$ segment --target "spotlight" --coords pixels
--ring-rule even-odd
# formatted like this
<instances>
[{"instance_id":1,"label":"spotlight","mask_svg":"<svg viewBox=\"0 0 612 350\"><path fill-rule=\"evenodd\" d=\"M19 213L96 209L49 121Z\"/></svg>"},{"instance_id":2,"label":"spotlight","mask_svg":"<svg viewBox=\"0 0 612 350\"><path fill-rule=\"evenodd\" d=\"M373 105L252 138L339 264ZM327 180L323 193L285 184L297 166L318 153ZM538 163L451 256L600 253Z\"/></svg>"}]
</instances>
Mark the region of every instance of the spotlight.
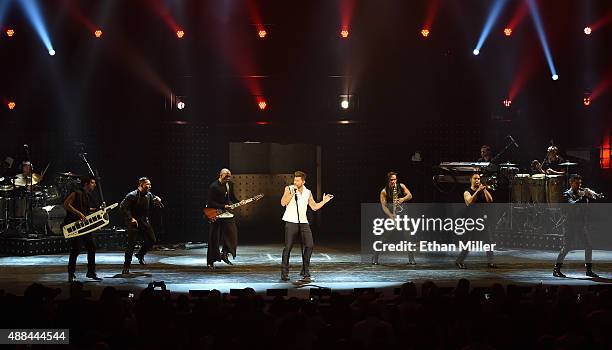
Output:
<instances>
[{"instance_id":1,"label":"spotlight","mask_svg":"<svg viewBox=\"0 0 612 350\"><path fill-rule=\"evenodd\" d=\"M103 33L102 30L98 29L94 31L94 35L96 38L100 38L101 37Z\"/></svg>"},{"instance_id":2,"label":"spotlight","mask_svg":"<svg viewBox=\"0 0 612 350\"><path fill-rule=\"evenodd\" d=\"M182 110L184 109L186 105L185 104L183 101L178 101L177 104L177 109Z\"/></svg>"},{"instance_id":3,"label":"spotlight","mask_svg":"<svg viewBox=\"0 0 612 350\"><path fill-rule=\"evenodd\" d=\"M7 28L5 32L8 37L13 37L15 33L14 29L10 28Z\"/></svg>"},{"instance_id":4,"label":"spotlight","mask_svg":"<svg viewBox=\"0 0 612 350\"><path fill-rule=\"evenodd\" d=\"M584 31L584 34L589 35L592 33L592 28L588 26L586 27L585 27L583 31Z\"/></svg>"},{"instance_id":5,"label":"spotlight","mask_svg":"<svg viewBox=\"0 0 612 350\"><path fill-rule=\"evenodd\" d=\"M257 121L256 124L259 125L268 125L271 124L267 121Z\"/></svg>"},{"instance_id":6,"label":"spotlight","mask_svg":"<svg viewBox=\"0 0 612 350\"><path fill-rule=\"evenodd\" d=\"M262 99L258 101L258 108L261 110L265 110L267 107L267 102L264 100Z\"/></svg>"},{"instance_id":7,"label":"spotlight","mask_svg":"<svg viewBox=\"0 0 612 350\"><path fill-rule=\"evenodd\" d=\"M505 36L509 36L508 37L512 35L512 29L510 28L505 28L504 31Z\"/></svg>"},{"instance_id":8,"label":"spotlight","mask_svg":"<svg viewBox=\"0 0 612 350\"><path fill-rule=\"evenodd\" d=\"M259 38L264 39L267 35L268 34L266 30L264 29L259 29L257 35L258 33Z\"/></svg>"},{"instance_id":9,"label":"spotlight","mask_svg":"<svg viewBox=\"0 0 612 350\"><path fill-rule=\"evenodd\" d=\"M176 32L176 36L180 39L182 39L184 37L185 33L183 30L177 30Z\"/></svg>"},{"instance_id":10,"label":"spotlight","mask_svg":"<svg viewBox=\"0 0 612 350\"><path fill-rule=\"evenodd\" d=\"M342 29L340 32L340 36L343 38L348 38L349 34L349 31L346 29Z\"/></svg>"},{"instance_id":11,"label":"spotlight","mask_svg":"<svg viewBox=\"0 0 612 350\"><path fill-rule=\"evenodd\" d=\"M503 105L507 108L511 107L512 102L513 101L508 98L505 98L502 103L503 103Z\"/></svg>"},{"instance_id":12,"label":"spotlight","mask_svg":"<svg viewBox=\"0 0 612 350\"><path fill-rule=\"evenodd\" d=\"M431 32L427 29L422 29L421 32L420 32L423 37L428 37L430 33Z\"/></svg>"},{"instance_id":13,"label":"spotlight","mask_svg":"<svg viewBox=\"0 0 612 350\"><path fill-rule=\"evenodd\" d=\"M345 110L349 108L349 103L348 99L343 99L340 104L340 107Z\"/></svg>"},{"instance_id":14,"label":"spotlight","mask_svg":"<svg viewBox=\"0 0 612 350\"><path fill-rule=\"evenodd\" d=\"M11 110L15 109L16 105L17 104L13 101L10 101L7 104L7 108L8 106L9 110Z\"/></svg>"},{"instance_id":15,"label":"spotlight","mask_svg":"<svg viewBox=\"0 0 612 350\"><path fill-rule=\"evenodd\" d=\"M558 81L559 77L557 74L553 74L552 76L552 80L556 81L557 79Z\"/></svg>"},{"instance_id":16,"label":"spotlight","mask_svg":"<svg viewBox=\"0 0 612 350\"><path fill-rule=\"evenodd\" d=\"M50 49L48 52L50 56L54 56L56 53L54 49Z\"/></svg>"},{"instance_id":17,"label":"spotlight","mask_svg":"<svg viewBox=\"0 0 612 350\"><path fill-rule=\"evenodd\" d=\"M480 51L478 49L474 49L473 51L473 55L479 55Z\"/></svg>"}]
</instances>

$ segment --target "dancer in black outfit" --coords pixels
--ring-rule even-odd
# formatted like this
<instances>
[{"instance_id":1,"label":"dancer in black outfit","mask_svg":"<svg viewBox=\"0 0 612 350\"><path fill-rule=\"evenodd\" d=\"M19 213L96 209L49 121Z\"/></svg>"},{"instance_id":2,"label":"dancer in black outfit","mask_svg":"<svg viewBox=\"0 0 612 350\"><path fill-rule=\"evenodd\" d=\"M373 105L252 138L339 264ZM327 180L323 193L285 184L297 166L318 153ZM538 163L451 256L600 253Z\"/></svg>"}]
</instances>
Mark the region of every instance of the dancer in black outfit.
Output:
<instances>
[{"instance_id":1,"label":"dancer in black outfit","mask_svg":"<svg viewBox=\"0 0 612 350\"><path fill-rule=\"evenodd\" d=\"M126 217L128 232L128 243L125 252L125 259L122 274L129 274L137 235L143 234L144 239L144 243L135 255L141 265L145 265L144 257L156 241L154 230L150 222L150 213L153 208L164 208L161 199L150 192L151 186L151 182L147 177L143 177L138 180L138 189L128 193L120 205Z\"/></svg>"},{"instance_id":2,"label":"dancer in black outfit","mask_svg":"<svg viewBox=\"0 0 612 350\"><path fill-rule=\"evenodd\" d=\"M98 206L92 197L91 194L96 187L96 180L91 177L84 177L81 179L82 189L76 190L70 193L66 198L64 202L64 206L67 212L67 215L64 220L64 225L80 220L85 220L86 216L95 211ZM93 232L74 237L69 239L71 245L71 249L68 264L68 282L76 282L76 261L83 243L87 250L87 277L97 281L103 280L96 275L95 253L96 248L93 236Z\"/></svg>"}]
</instances>

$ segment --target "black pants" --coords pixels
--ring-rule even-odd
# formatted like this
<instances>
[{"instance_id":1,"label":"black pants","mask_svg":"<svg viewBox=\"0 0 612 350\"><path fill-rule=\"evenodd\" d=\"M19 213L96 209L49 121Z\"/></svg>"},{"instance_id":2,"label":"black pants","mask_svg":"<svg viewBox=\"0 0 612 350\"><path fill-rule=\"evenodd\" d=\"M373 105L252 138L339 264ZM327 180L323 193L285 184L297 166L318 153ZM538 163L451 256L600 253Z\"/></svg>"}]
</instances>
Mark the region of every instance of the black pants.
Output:
<instances>
[{"instance_id":1,"label":"black pants","mask_svg":"<svg viewBox=\"0 0 612 350\"><path fill-rule=\"evenodd\" d=\"M236 255L238 230L234 218L227 218L225 219L218 219L214 222L210 224L208 245L207 254L207 264L212 265L214 262L221 261L221 254L225 255L230 254L235 258ZM222 244L222 250L220 253L219 248L220 244Z\"/></svg>"},{"instance_id":2,"label":"black pants","mask_svg":"<svg viewBox=\"0 0 612 350\"><path fill-rule=\"evenodd\" d=\"M71 249L69 257L68 268L68 273L75 273L76 269L76 261L81 249L81 246L84 244L87 250L87 261L88 273L95 273L96 268L95 259L95 254L96 248L92 233L87 234L75 237L69 239L71 244Z\"/></svg>"},{"instance_id":3,"label":"black pants","mask_svg":"<svg viewBox=\"0 0 612 350\"><path fill-rule=\"evenodd\" d=\"M383 243L394 242L394 237L398 231L385 231L381 237L380 241ZM404 239L408 242L416 242L416 236L409 233L410 232L403 231L403 235ZM415 256L414 251L408 251L407 254L408 254L409 262L415 261ZM378 251L374 251L373 256L373 260L377 262L381 254L382 253Z\"/></svg>"},{"instance_id":4,"label":"black pants","mask_svg":"<svg viewBox=\"0 0 612 350\"><path fill-rule=\"evenodd\" d=\"M586 227L582 224L572 224L564 228L564 235L563 244L562 248L559 253L556 262L559 264L563 263L564 260L569 251L571 251L573 246L576 239L582 240L584 248L585 254L585 263L592 263L592 246L589 235L587 234Z\"/></svg>"},{"instance_id":5,"label":"black pants","mask_svg":"<svg viewBox=\"0 0 612 350\"><path fill-rule=\"evenodd\" d=\"M130 223L128 225L128 242L125 253L125 258L124 267L130 267L136 241L137 237L141 234L144 238L144 242L139 251L136 255L144 257L144 256L151 248L156 242L155 234L153 229L148 219L138 219L138 226Z\"/></svg>"},{"instance_id":6,"label":"black pants","mask_svg":"<svg viewBox=\"0 0 612 350\"><path fill-rule=\"evenodd\" d=\"M310 276L309 267L314 244L311 230L309 224L301 224L285 222L285 246L282 254L281 277L288 277L290 253L295 242L301 233L302 255L302 276Z\"/></svg>"}]
</instances>

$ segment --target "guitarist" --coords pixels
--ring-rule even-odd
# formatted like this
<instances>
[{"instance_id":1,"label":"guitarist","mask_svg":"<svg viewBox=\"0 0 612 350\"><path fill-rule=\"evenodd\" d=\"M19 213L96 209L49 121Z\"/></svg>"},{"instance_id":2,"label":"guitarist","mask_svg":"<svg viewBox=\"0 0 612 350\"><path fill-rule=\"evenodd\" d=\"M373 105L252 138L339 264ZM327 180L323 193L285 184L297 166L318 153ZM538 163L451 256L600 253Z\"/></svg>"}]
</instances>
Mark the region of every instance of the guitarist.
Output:
<instances>
[{"instance_id":1,"label":"guitarist","mask_svg":"<svg viewBox=\"0 0 612 350\"><path fill-rule=\"evenodd\" d=\"M97 210L95 202L91 195L96 187L96 179L89 176L81 178L82 189L76 190L70 193L66 198L64 202L64 206L67 212L67 215L64 220L64 225L80 220L85 220L87 215ZM76 261L81 249L81 245L84 244L87 250L87 265L88 269L86 277L100 282L102 278L98 277L95 271L95 252L96 248L92 233L88 233L77 237L70 238L71 248L68 265L68 282L76 282L76 277L75 273L76 269Z\"/></svg>"},{"instance_id":2,"label":"guitarist","mask_svg":"<svg viewBox=\"0 0 612 350\"><path fill-rule=\"evenodd\" d=\"M230 253L234 259L236 255L238 230L234 218L220 218L210 223L207 256L207 267L211 269L214 268L214 263L218 261L222 261L229 265L233 265L228 256ZM217 209L229 209L231 204L239 202L234 193L234 184L230 181L232 175L229 169L224 168L220 172L218 179L211 183L209 187L207 202L207 207ZM222 242L222 249L220 253L219 249L220 242ZM241 204L245 204L245 201L240 201Z\"/></svg>"},{"instance_id":3,"label":"guitarist","mask_svg":"<svg viewBox=\"0 0 612 350\"><path fill-rule=\"evenodd\" d=\"M144 243L135 255L141 265L145 265L144 257L148 250L155 244L156 240L155 234L149 218L150 214L152 208L163 208L161 198L151 193L151 181L146 177L141 177L138 181L138 187L135 191L129 192L119 206L124 212L126 217L128 230L128 243L125 253L125 259L122 274L128 275L130 267L137 235L142 234L144 238Z\"/></svg>"}]
</instances>

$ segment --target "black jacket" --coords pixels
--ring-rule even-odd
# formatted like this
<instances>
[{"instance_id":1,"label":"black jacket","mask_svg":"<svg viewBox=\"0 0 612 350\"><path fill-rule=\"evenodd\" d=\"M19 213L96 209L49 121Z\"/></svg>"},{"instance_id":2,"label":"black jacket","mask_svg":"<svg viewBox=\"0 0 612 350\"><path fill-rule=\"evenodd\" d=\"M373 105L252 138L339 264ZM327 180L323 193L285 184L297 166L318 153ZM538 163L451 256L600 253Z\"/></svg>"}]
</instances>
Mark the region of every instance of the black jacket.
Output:
<instances>
[{"instance_id":1,"label":"black jacket","mask_svg":"<svg viewBox=\"0 0 612 350\"><path fill-rule=\"evenodd\" d=\"M207 207L211 208L220 209L224 209L225 205L228 205L239 202L234 193L234 184L231 182L229 182L229 194L225 185L220 183L219 180L215 180L209 187L207 202Z\"/></svg>"},{"instance_id":2,"label":"black jacket","mask_svg":"<svg viewBox=\"0 0 612 350\"><path fill-rule=\"evenodd\" d=\"M153 207L159 208L162 207L158 204L154 204L153 200L156 196L149 192L143 195L137 190L128 193L121 203L120 207L123 211L127 220L135 219L148 218Z\"/></svg>"}]
</instances>

